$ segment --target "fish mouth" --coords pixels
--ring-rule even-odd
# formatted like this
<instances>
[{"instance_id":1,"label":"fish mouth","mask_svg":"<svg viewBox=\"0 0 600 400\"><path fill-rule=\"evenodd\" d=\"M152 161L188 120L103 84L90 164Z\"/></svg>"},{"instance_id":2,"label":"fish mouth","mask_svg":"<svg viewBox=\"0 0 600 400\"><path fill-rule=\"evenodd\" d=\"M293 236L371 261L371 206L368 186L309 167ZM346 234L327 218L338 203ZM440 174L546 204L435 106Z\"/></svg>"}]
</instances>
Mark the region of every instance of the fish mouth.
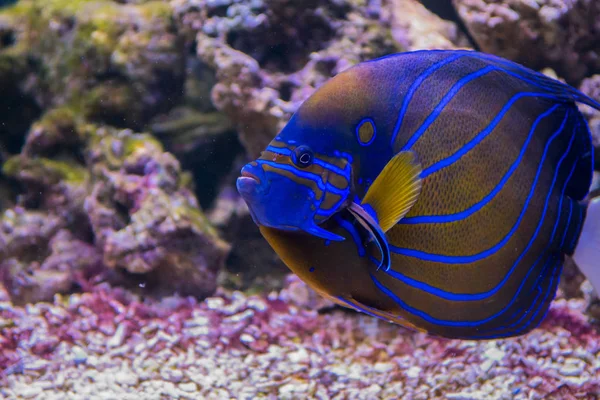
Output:
<instances>
[{"instance_id":1,"label":"fish mouth","mask_svg":"<svg viewBox=\"0 0 600 400\"><path fill-rule=\"evenodd\" d=\"M247 178L255 180L256 182L260 184L261 182L260 178L258 177L254 174L246 170L242 170L241 173L241 177L239 178Z\"/></svg>"},{"instance_id":2,"label":"fish mouth","mask_svg":"<svg viewBox=\"0 0 600 400\"><path fill-rule=\"evenodd\" d=\"M245 199L247 203L253 200L257 200L257 196L264 196L269 192L270 186L262 169L258 166L251 163L243 167L240 172L240 175L237 179L236 185L239 193Z\"/></svg>"}]
</instances>

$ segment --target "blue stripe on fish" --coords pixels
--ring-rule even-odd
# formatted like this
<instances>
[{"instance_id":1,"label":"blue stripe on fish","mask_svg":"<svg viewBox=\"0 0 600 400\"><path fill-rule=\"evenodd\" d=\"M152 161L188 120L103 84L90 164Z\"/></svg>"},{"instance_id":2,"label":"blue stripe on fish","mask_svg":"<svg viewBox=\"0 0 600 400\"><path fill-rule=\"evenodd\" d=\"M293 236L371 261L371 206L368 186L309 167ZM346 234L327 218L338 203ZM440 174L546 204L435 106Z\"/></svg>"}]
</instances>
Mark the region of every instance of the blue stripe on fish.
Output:
<instances>
[{"instance_id":1,"label":"blue stripe on fish","mask_svg":"<svg viewBox=\"0 0 600 400\"><path fill-rule=\"evenodd\" d=\"M523 158L528 145L533 136L538 125L542 119L552 114L561 105L555 105L536 119L530 130L527 138L517 158L503 177L493 190L480 201L474 204L468 208L460 212L451 214L440 215L413 216L404 218L399 222L402 224L441 223L445 223L458 221L466 218L478 211L490 202L502 189L506 183L520 164ZM568 119L569 112L568 109L559 128L556 132L562 131ZM424 170L421 177L428 175ZM490 129L488 133L492 131Z\"/></svg>"},{"instance_id":2,"label":"blue stripe on fish","mask_svg":"<svg viewBox=\"0 0 600 400\"><path fill-rule=\"evenodd\" d=\"M422 73L418 76L408 90L404 98L403 102L391 139L392 147L400 130L400 129L409 104L417 90L425 80L429 76L444 66L465 56L462 54L455 54L435 63L429 67Z\"/></svg>"},{"instance_id":3,"label":"blue stripe on fish","mask_svg":"<svg viewBox=\"0 0 600 400\"><path fill-rule=\"evenodd\" d=\"M496 63L504 66L508 68L513 68L522 74L510 73L514 76L526 82L549 91L557 93L569 93L569 97L565 98L563 94L562 98L571 100L583 103L595 108L600 109L600 103L589 97L581 94L577 89L558 81L550 79L543 74L532 70L511 61L489 54L479 53L467 50L458 50L459 53L488 62ZM511 72L508 69L504 72Z\"/></svg>"},{"instance_id":4,"label":"blue stripe on fish","mask_svg":"<svg viewBox=\"0 0 600 400\"><path fill-rule=\"evenodd\" d=\"M322 177L316 174L307 171L303 171L286 164L280 164L273 162L265 160L256 160L260 164L265 164L275 169L284 170L293 174L298 177L314 181L321 190L324 191L326 190L334 194L344 197L349 193L349 189L340 189L330 184L331 183L324 184Z\"/></svg>"},{"instance_id":5,"label":"blue stripe on fish","mask_svg":"<svg viewBox=\"0 0 600 400\"><path fill-rule=\"evenodd\" d=\"M504 328L497 328L490 331L502 330L516 326L525 319L529 317L529 321L533 319L536 315L531 312L537 303L537 300L542 293L542 288L539 286L542 279L547 276L545 272L547 269L549 264L555 261L558 263L562 263L561 259L557 259L553 256L551 256L544 266L542 272L539 273L533 286L539 291L527 310L518 310L508 319L511 319L521 311L523 311L520 319ZM561 219L563 199L567 199L569 203L569 214L564 229L561 241L563 243L568 233L573 207L573 202L568 198L562 195L558 208L558 212L550 240L544 251L542 253L538 258L522 282L516 295L518 295L525 282L527 281L531 272L552 245L554 241L555 235ZM574 172L578 164L575 162L566 181L562 191L564 192L566 187ZM515 330L512 332L518 334L528 326L528 325L520 329ZM482 338L488 336L481 336ZM506 331L502 334L505 335Z\"/></svg>"},{"instance_id":6,"label":"blue stripe on fish","mask_svg":"<svg viewBox=\"0 0 600 400\"><path fill-rule=\"evenodd\" d=\"M454 154L446 158L441 160L429 167L423 170L421 177L424 178L454 163L484 140L494 129L500 122L517 100L526 97L536 97L556 100L555 96L532 92L523 92L512 97L487 127L463 146ZM555 105L553 109L557 108L560 105ZM548 114L544 112L543 116L547 116ZM532 138L530 134L529 139Z\"/></svg>"},{"instance_id":7,"label":"blue stripe on fish","mask_svg":"<svg viewBox=\"0 0 600 400\"><path fill-rule=\"evenodd\" d=\"M397 271L391 269L385 273L402 282L415 288L445 299L459 301L472 301L484 299L496 293L504 285L534 242L542 226L547 211L548 203L550 198L563 161L569 153L573 143L577 129L575 128L570 140L568 147L562 156L557 165L551 186L546 199L542 215L534 233L526 247L509 270L503 279L492 289L485 292L477 293L454 293L443 290L411 278ZM445 262L450 263L459 263L455 261L463 261L466 257L455 256L457 257L442 256L446 258ZM408 255L397 252L398 248L391 245L389 250L397 254ZM546 146L546 151L551 142L559 133L555 133L549 140ZM543 164L543 158L538 167L538 172L536 176L536 182ZM536 186L535 182L530 193L530 198ZM428 253L418 252L430 256ZM420 253L417 257L422 258ZM561 192L561 197L565 194ZM409 256L413 255L412 251ZM469 256L475 257L480 255Z\"/></svg>"},{"instance_id":8,"label":"blue stripe on fish","mask_svg":"<svg viewBox=\"0 0 600 400\"><path fill-rule=\"evenodd\" d=\"M315 164L320 166L325 169L338 174L342 176L346 176L351 168L349 163L344 170L330 163L324 161L315 156L313 162ZM287 148L280 148L272 146L268 146L266 150L274 153L286 156L293 156L293 151Z\"/></svg>"},{"instance_id":9,"label":"blue stripe on fish","mask_svg":"<svg viewBox=\"0 0 600 400\"><path fill-rule=\"evenodd\" d=\"M446 94L418 129L403 147L401 151L409 151L422 135L444 110L447 105L460 91L464 86L478 78L479 78L493 71L499 70L494 66L486 66L486 67L465 76L458 81Z\"/></svg>"},{"instance_id":10,"label":"blue stripe on fish","mask_svg":"<svg viewBox=\"0 0 600 400\"><path fill-rule=\"evenodd\" d=\"M560 218L562 207L562 195L558 214L554 224L553 232L548 244L544 250L529 269L525 277L523 278L519 287L509 303L504 306L500 311L484 319L475 321L466 321L460 322L447 320L437 319L422 311L411 307L407 304L395 296L389 296L390 290L372 276L377 287L385 294L393 300L400 306L413 314L418 316L429 322L444 326L467 327L472 327L479 326L492 321L498 318L508 310L516 301L530 275L535 269L537 265L547 253L553 243L555 234L560 222ZM568 231L569 226L569 222L566 223L563 233L562 241L564 241ZM543 272L538 275L538 277L534 283L534 287L538 284L539 280L545 276ZM576 167L576 162L572 168L569 177L571 177ZM552 260L551 256L543 268L545 269ZM379 261L374 259L370 261L379 266ZM568 181L567 179L563 188L563 193ZM488 336L476 336L480 338L488 338ZM529 310L535 305L534 301ZM571 219L571 215L569 215L568 221ZM572 213L572 205L570 209ZM514 313L509 319L515 315ZM498 330L504 328L497 328ZM529 312L528 310L525 315Z\"/></svg>"},{"instance_id":11,"label":"blue stripe on fish","mask_svg":"<svg viewBox=\"0 0 600 400\"><path fill-rule=\"evenodd\" d=\"M535 284L536 295L529 308L525 310L519 319L513 323L504 327L500 327L492 329L489 332L503 331L500 333L492 334L476 335L472 336L473 338L484 339L493 339L503 337L509 334L518 334L526 330L539 312L549 293L554 290L553 283L557 268L563 262L554 258L550 258L546 263ZM544 291L539 282L545 274L551 264L552 266L552 272L550 278L550 283L546 286L546 290ZM538 300L543 293L545 293L542 301L538 303ZM525 325L515 329L510 329L515 327L525 322ZM534 308L538 309L534 312L533 312Z\"/></svg>"}]
</instances>

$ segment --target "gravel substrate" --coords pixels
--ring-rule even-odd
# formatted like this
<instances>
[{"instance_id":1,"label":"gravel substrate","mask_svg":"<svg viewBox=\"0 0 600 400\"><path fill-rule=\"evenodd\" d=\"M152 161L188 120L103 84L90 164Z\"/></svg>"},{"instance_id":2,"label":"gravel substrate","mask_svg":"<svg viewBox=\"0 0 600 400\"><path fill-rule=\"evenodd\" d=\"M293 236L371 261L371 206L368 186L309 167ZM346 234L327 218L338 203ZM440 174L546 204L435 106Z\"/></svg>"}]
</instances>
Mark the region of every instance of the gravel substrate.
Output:
<instances>
[{"instance_id":1,"label":"gravel substrate","mask_svg":"<svg viewBox=\"0 0 600 400\"><path fill-rule=\"evenodd\" d=\"M279 399L547 399L597 398L600 394L600 334L591 327L583 314L584 300L556 300L542 327L521 338L483 342L438 339L355 313L323 307L323 302L295 278L290 277L284 290L263 296L246 296L238 292L219 294L202 302L185 297L142 302L122 290L99 286L89 293L54 298L55 302L17 307L8 302L0 303L0 395L7 399Z\"/></svg>"}]
</instances>

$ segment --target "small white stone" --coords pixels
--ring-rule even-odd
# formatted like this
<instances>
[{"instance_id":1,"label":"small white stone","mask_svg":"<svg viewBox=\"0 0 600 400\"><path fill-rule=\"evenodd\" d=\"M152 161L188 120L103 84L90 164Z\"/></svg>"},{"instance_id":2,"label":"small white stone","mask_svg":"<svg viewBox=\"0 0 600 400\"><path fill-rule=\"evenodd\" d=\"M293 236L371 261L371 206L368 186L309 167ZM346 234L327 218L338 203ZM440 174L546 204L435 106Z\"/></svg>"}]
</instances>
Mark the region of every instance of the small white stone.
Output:
<instances>
[{"instance_id":1,"label":"small white stone","mask_svg":"<svg viewBox=\"0 0 600 400\"><path fill-rule=\"evenodd\" d=\"M208 309L214 310L218 310L224 307L225 303L224 299L217 297L212 297L205 299L205 303Z\"/></svg>"},{"instance_id":2,"label":"small white stone","mask_svg":"<svg viewBox=\"0 0 600 400\"><path fill-rule=\"evenodd\" d=\"M289 395L294 394L299 394L304 393L308 390L309 386L307 383L302 383L297 382L293 383L289 383L284 385L279 388L279 394L288 398Z\"/></svg>"},{"instance_id":3,"label":"small white stone","mask_svg":"<svg viewBox=\"0 0 600 400\"><path fill-rule=\"evenodd\" d=\"M225 320L226 323L235 323L251 319L254 315L254 310L250 309L248 309L240 313L238 313L227 318Z\"/></svg>"},{"instance_id":4,"label":"small white stone","mask_svg":"<svg viewBox=\"0 0 600 400\"><path fill-rule=\"evenodd\" d=\"M394 363L379 362L374 365L374 371L380 373L387 373L392 371L395 367Z\"/></svg>"},{"instance_id":5,"label":"small white stone","mask_svg":"<svg viewBox=\"0 0 600 400\"><path fill-rule=\"evenodd\" d=\"M202 327L206 326L210 324L210 320L208 317L204 316L197 316L190 320L184 321L184 327Z\"/></svg>"},{"instance_id":6,"label":"small white stone","mask_svg":"<svg viewBox=\"0 0 600 400\"><path fill-rule=\"evenodd\" d=\"M564 376L578 376L582 374L584 369L582 365L580 365L568 364L561 368L560 367L559 373Z\"/></svg>"},{"instance_id":7,"label":"small white stone","mask_svg":"<svg viewBox=\"0 0 600 400\"><path fill-rule=\"evenodd\" d=\"M198 389L196 383L192 382L187 382L189 383L182 383L178 385L179 389L185 392L192 393L192 392L196 392Z\"/></svg>"},{"instance_id":8,"label":"small white stone","mask_svg":"<svg viewBox=\"0 0 600 400\"><path fill-rule=\"evenodd\" d=\"M245 333L240 336L240 341L245 344L247 344L251 343L255 341L255 338L249 334Z\"/></svg>"},{"instance_id":9,"label":"small white stone","mask_svg":"<svg viewBox=\"0 0 600 400\"><path fill-rule=\"evenodd\" d=\"M182 380L184 375L182 371L178 369L170 368L163 368L160 373L162 378L168 381L177 383L181 381Z\"/></svg>"},{"instance_id":10,"label":"small white stone","mask_svg":"<svg viewBox=\"0 0 600 400\"><path fill-rule=\"evenodd\" d=\"M84 349L78 346L74 346L72 349L72 354L74 363L77 365L81 364L86 363L88 356Z\"/></svg>"},{"instance_id":11,"label":"small white stone","mask_svg":"<svg viewBox=\"0 0 600 400\"><path fill-rule=\"evenodd\" d=\"M307 363L309 360L309 356L307 352L304 348L300 348L300 349L294 352L289 353L288 356L289 361L293 363Z\"/></svg>"},{"instance_id":12,"label":"small white stone","mask_svg":"<svg viewBox=\"0 0 600 400\"><path fill-rule=\"evenodd\" d=\"M115 379L117 383L124 386L133 386L137 385L139 380L138 379L137 375L128 370L122 370L118 372L117 371Z\"/></svg>"},{"instance_id":13,"label":"small white stone","mask_svg":"<svg viewBox=\"0 0 600 400\"><path fill-rule=\"evenodd\" d=\"M485 394L483 396L479 393L467 393L461 392L459 393L452 393L446 394L446 399L453 400L483 400L487 398Z\"/></svg>"},{"instance_id":14,"label":"small white stone","mask_svg":"<svg viewBox=\"0 0 600 400\"><path fill-rule=\"evenodd\" d=\"M39 386L28 385L23 387L19 390L19 394L21 398L27 398L25 399L33 398L41 394L42 390Z\"/></svg>"},{"instance_id":15,"label":"small white stone","mask_svg":"<svg viewBox=\"0 0 600 400\"><path fill-rule=\"evenodd\" d=\"M421 372L421 368L417 366L413 366L406 371L406 375L410 378L417 378L419 377Z\"/></svg>"},{"instance_id":16,"label":"small white stone","mask_svg":"<svg viewBox=\"0 0 600 400\"><path fill-rule=\"evenodd\" d=\"M126 332L126 328L124 324L119 324L115 333L108 341L107 344L108 347L117 347L122 345Z\"/></svg>"},{"instance_id":17,"label":"small white stone","mask_svg":"<svg viewBox=\"0 0 600 400\"><path fill-rule=\"evenodd\" d=\"M484 357L491 360L496 361L500 361L504 358L505 354L505 352L495 347L491 347L486 350L484 354Z\"/></svg>"},{"instance_id":18,"label":"small white stone","mask_svg":"<svg viewBox=\"0 0 600 400\"><path fill-rule=\"evenodd\" d=\"M488 372L494 365L496 362L492 360L488 359L481 364L481 368L484 372Z\"/></svg>"},{"instance_id":19,"label":"small white stone","mask_svg":"<svg viewBox=\"0 0 600 400\"><path fill-rule=\"evenodd\" d=\"M528 386L532 388L536 388L537 387L541 384L543 383L543 378L536 376L529 381Z\"/></svg>"}]
</instances>

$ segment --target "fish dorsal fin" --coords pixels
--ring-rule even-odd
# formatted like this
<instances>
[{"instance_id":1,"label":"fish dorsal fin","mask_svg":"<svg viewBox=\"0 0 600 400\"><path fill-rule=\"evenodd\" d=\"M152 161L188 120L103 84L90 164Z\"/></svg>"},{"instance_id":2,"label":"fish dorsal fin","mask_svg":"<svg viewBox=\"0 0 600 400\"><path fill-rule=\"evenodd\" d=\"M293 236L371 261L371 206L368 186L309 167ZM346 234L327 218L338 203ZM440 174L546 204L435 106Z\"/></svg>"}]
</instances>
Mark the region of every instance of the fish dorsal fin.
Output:
<instances>
[{"instance_id":1,"label":"fish dorsal fin","mask_svg":"<svg viewBox=\"0 0 600 400\"><path fill-rule=\"evenodd\" d=\"M370 205L376 213L379 225L385 233L400 221L399 220L404 217L417 200L420 193L422 184L420 176L422 169L421 165L416 159L413 152L409 151L404 151L395 155L384 168L370 187L361 203Z\"/></svg>"}]
</instances>

